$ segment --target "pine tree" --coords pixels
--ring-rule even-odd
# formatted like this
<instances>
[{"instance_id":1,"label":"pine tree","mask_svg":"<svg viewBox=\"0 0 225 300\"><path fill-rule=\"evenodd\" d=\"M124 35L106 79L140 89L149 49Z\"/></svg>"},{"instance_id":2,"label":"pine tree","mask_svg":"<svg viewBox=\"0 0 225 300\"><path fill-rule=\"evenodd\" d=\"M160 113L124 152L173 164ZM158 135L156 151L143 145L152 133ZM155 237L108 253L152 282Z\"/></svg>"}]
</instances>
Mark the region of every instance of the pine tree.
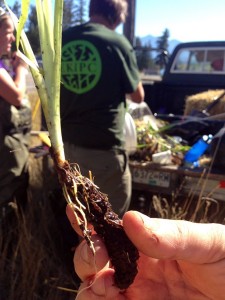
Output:
<instances>
[{"instance_id":1,"label":"pine tree","mask_svg":"<svg viewBox=\"0 0 225 300\"><path fill-rule=\"evenodd\" d=\"M154 69L154 62L152 58L152 54L151 51L152 47L150 43L148 45L142 46L141 40L138 36L136 39L136 55L138 67L140 71L152 69Z\"/></svg>"},{"instance_id":2,"label":"pine tree","mask_svg":"<svg viewBox=\"0 0 225 300\"><path fill-rule=\"evenodd\" d=\"M21 5L18 0L16 0L13 5L12 8L11 8L14 13L17 17L18 19L20 17L21 11Z\"/></svg>"},{"instance_id":3,"label":"pine tree","mask_svg":"<svg viewBox=\"0 0 225 300\"><path fill-rule=\"evenodd\" d=\"M164 68L166 63L167 63L168 59L168 50L169 42L168 44L169 34L169 30L167 29L165 29L162 35L163 36L160 36L156 42L159 53L156 57L155 60L155 64L157 64L160 68L160 69Z\"/></svg>"},{"instance_id":4,"label":"pine tree","mask_svg":"<svg viewBox=\"0 0 225 300\"><path fill-rule=\"evenodd\" d=\"M26 33L29 40L32 46L32 48L35 54L40 54L40 50L39 35L37 28L38 28L37 24L37 20L36 9L34 5L31 5L27 23L26 28Z\"/></svg>"},{"instance_id":5,"label":"pine tree","mask_svg":"<svg viewBox=\"0 0 225 300\"><path fill-rule=\"evenodd\" d=\"M86 9L85 9L87 0L80 0L75 2L77 2L77 3L75 7L75 16L74 20L76 26L77 25L84 23L86 21L85 18Z\"/></svg>"},{"instance_id":6,"label":"pine tree","mask_svg":"<svg viewBox=\"0 0 225 300\"><path fill-rule=\"evenodd\" d=\"M63 10L63 30L67 29L69 27L74 25L73 19L74 17L74 0L66 0L64 1Z\"/></svg>"},{"instance_id":7,"label":"pine tree","mask_svg":"<svg viewBox=\"0 0 225 300\"><path fill-rule=\"evenodd\" d=\"M158 49L160 50L164 50L168 51L168 44L169 46L168 41L169 37L170 33L169 35L169 30L167 29L165 29L162 35L163 36L160 36L156 42L157 46Z\"/></svg>"},{"instance_id":8,"label":"pine tree","mask_svg":"<svg viewBox=\"0 0 225 300\"><path fill-rule=\"evenodd\" d=\"M69 27L81 24L85 22L86 21L85 14L86 16L86 11L87 1L85 0L76 0L78 1L72 0L65 0L64 3L63 22L63 30L64 30Z\"/></svg>"}]
</instances>

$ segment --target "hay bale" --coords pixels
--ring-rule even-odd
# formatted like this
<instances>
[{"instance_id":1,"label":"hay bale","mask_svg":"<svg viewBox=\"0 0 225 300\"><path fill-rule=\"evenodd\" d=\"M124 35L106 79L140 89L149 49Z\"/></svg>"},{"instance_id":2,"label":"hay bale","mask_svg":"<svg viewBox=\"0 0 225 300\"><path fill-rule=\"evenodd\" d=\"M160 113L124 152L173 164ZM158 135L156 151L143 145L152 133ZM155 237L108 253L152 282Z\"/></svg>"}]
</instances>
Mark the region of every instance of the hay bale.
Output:
<instances>
[{"instance_id":1,"label":"hay bale","mask_svg":"<svg viewBox=\"0 0 225 300\"><path fill-rule=\"evenodd\" d=\"M193 95L187 97L186 100L185 104L184 115L190 115L193 110L196 110L201 111L205 109L222 94L225 90L210 90L203 92ZM225 112L225 96L223 96L219 103L216 104L209 112L210 115L214 115L219 114Z\"/></svg>"}]
</instances>

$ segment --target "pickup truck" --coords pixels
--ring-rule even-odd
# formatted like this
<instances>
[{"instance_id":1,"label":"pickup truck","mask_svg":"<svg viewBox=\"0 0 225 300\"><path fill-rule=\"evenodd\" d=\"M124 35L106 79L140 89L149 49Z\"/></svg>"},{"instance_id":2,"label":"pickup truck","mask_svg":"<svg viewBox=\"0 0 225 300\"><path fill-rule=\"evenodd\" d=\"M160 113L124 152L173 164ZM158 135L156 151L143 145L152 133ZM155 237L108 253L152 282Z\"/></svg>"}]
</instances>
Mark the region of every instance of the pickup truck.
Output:
<instances>
[{"instance_id":1,"label":"pickup truck","mask_svg":"<svg viewBox=\"0 0 225 300\"><path fill-rule=\"evenodd\" d=\"M224 222L225 178L223 168L218 172L211 168L198 168L192 169L185 166L156 164L152 161L141 161L130 158L129 163L132 176L132 194L131 209L135 209L152 216L171 218L180 218L180 212L182 212L186 219L191 218L196 221L203 221L200 216L200 207L204 215L208 211L208 221L220 222ZM225 42L216 41L218 42L196 42L182 43L176 46L167 63L163 74L160 78L154 75L147 80L143 78L143 83L145 91L145 100L152 112L158 116L168 116L173 113L171 120L177 119L183 120L183 115L186 97L206 91L216 89L225 90ZM189 137L188 141L193 141L203 134L214 133L208 130L205 121L191 119L186 122L180 123L175 127L176 135L184 138ZM218 131L224 125L223 120L210 124L210 130ZM196 209L199 218L188 216ZM208 205L211 206L211 211L208 210ZM217 214L215 211L222 212ZM179 134L185 134L185 137Z\"/></svg>"},{"instance_id":2,"label":"pickup truck","mask_svg":"<svg viewBox=\"0 0 225 300\"><path fill-rule=\"evenodd\" d=\"M167 114L171 113L175 115L182 115L185 107L185 98L190 95L196 94L211 89L225 89L225 41L203 41L201 42L191 42L178 44L169 58L162 76L159 80L143 80L143 83L145 91L145 100L151 109L153 113L163 114Z\"/></svg>"}]
</instances>

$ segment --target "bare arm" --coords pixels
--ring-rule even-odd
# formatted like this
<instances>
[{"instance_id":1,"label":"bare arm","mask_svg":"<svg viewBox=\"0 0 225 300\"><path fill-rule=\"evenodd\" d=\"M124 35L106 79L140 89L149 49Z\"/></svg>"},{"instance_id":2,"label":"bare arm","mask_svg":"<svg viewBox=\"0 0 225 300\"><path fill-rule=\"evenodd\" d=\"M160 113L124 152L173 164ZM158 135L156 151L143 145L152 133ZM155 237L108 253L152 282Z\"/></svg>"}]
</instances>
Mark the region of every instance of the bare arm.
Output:
<instances>
[{"instance_id":1,"label":"bare arm","mask_svg":"<svg viewBox=\"0 0 225 300\"><path fill-rule=\"evenodd\" d=\"M128 95L127 94L127 98L131 100L136 103L140 103L144 101L144 97L145 95L143 86L141 82L139 82L139 83L136 90L132 93Z\"/></svg>"},{"instance_id":2,"label":"bare arm","mask_svg":"<svg viewBox=\"0 0 225 300\"><path fill-rule=\"evenodd\" d=\"M0 96L5 99L5 100L11 104L16 106L20 106L23 99L25 95L26 83L26 76L27 70L25 65L20 58L16 55L15 54L12 64L15 74L15 76L14 81L5 69L1 68L0 71Z\"/></svg>"}]
</instances>

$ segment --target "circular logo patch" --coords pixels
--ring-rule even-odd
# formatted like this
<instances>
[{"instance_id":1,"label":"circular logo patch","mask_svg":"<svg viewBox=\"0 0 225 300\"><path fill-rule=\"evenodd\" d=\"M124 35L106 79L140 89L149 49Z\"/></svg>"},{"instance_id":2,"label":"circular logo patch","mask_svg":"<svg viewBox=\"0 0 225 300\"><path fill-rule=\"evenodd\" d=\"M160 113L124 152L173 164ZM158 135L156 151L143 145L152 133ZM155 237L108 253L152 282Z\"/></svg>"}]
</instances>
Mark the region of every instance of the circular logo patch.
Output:
<instances>
[{"instance_id":1,"label":"circular logo patch","mask_svg":"<svg viewBox=\"0 0 225 300\"><path fill-rule=\"evenodd\" d=\"M68 43L62 47L62 62L61 71L62 81L65 87L69 90L78 94L82 94L87 92L91 90L96 85L99 80L101 73L102 69L102 65L100 56L98 51L95 46L91 43L87 41L81 40L77 40Z\"/></svg>"}]
</instances>

